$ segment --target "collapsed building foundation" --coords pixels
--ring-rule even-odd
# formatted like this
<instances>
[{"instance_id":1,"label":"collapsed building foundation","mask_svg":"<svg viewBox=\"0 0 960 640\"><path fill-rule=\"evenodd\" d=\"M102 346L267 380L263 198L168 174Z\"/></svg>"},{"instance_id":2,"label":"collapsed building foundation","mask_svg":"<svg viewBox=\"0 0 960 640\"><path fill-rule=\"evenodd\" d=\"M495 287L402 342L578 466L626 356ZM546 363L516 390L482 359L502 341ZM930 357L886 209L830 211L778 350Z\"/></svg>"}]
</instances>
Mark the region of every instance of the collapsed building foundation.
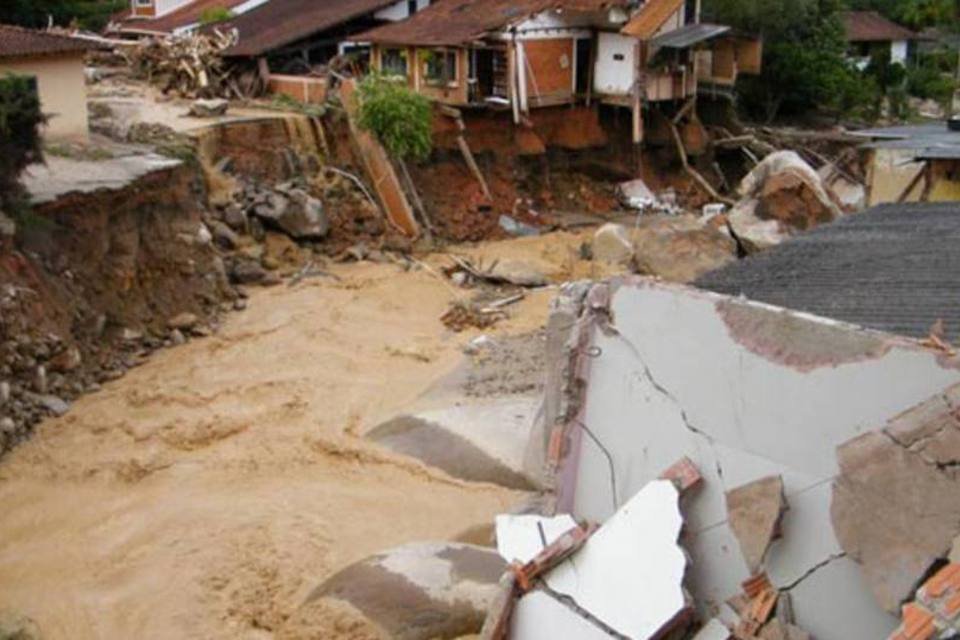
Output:
<instances>
[{"instance_id":1,"label":"collapsed building foundation","mask_svg":"<svg viewBox=\"0 0 960 640\"><path fill-rule=\"evenodd\" d=\"M546 407L527 455L529 468L552 468L557 513L569 513L579 520L603 523L645 486L661 477L671 461L689 458L702 476L702 486L681 501L686 526L680 540L691 556L686 581L702 620L716 618L734 627L742 613L729 604L743 586L761 576L790 601L796 624L817 638L883 638L897 628L899 609L927 573L944 562L957 533L960 508L947 497L957 493L949 445L956 437L960 366L955 355L923 347L918 342L784 309L650 280L626 279L605 283L567 285L555 306L548 345Z\"/></svg>"}]
</instances>

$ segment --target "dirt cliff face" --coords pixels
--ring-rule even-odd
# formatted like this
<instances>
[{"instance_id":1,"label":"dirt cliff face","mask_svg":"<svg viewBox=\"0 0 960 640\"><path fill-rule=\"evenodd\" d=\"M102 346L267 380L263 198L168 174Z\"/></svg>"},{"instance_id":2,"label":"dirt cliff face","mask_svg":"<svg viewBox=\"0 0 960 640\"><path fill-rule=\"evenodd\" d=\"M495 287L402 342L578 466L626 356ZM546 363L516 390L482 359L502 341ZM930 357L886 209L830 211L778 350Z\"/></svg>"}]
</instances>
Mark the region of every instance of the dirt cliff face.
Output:
<instances>
[{"instance_id":1,"label":"dirt cliff face","mask_svg":"<svg viewBox=\"0 0 960 640\"><path fill-rule=\"evenodd\" d=\"M203 324L215 318L222 304L237 296L227 282L221 261L202 228L202 188L192 167L183 166L149 175L124 189L72 195L36 207L22 225L15 246L0 254L0 382L0 454L24 438L34 423L46 415L63 411L66 402L135 366L151 351L171 341L166 321L172 316L186 312L195 314Z\"/></svg>"}]
</instances>

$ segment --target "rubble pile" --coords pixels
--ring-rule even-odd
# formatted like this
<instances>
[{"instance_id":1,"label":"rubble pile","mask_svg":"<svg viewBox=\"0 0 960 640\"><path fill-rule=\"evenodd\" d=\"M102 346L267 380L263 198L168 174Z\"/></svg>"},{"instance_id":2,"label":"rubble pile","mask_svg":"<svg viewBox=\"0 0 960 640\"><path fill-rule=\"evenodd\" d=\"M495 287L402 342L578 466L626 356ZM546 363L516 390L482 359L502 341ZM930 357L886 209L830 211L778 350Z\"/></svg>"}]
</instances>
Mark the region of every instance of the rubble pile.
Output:
<instances>
[{"instance_id":1,"label":"rubble pile","mask_svg":"<svg viewBox=\"0 0 960 640\"><path fill-rule=\"evenodd\" d=\"M206 98L247 99L262 93L263 89L257 73L243 72L226 64L221 54L226 50L237 43L239 36L236 30L223 31L214 29L204 32L141 39L135 47L124 47L117 50L126 60L135 77L142 78L161 88L164 93L171 93L183 98Z\"/></svg>"}]
</instances>

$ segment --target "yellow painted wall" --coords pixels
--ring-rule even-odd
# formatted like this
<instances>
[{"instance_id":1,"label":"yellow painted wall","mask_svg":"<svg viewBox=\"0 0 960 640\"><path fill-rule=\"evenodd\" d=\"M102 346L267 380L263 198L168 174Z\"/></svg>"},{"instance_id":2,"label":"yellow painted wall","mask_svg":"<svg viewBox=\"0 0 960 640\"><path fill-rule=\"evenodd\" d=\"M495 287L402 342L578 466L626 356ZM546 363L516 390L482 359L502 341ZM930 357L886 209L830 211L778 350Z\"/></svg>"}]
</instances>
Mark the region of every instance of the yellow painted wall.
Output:
<instances>
[{"instance_id":1,"label":"yellow painted wall","mask_svg":"<svg viewBox=\"0 0 960 640\"><path fill-rule=\"evenodd\" d=\"M0 59L0 74L11 73L36 77L43 111L50 118L45 131L45 136L50 139L81 138L88 136L88 126L83 54L71 54L63 56L43 56L23 58Z\"/></svg>"},{"instance_id":2,"label":"yellow painted wall","mask_svg":"<svg viewBox=\"0 0 960 640\"><path fill-rule=\"evenodd\" d=\"M869 205L897 202L900 196L919 171L923 171L924 163L913 161L916 150L895 150L881 149L872 151L872 156L868 164L870 190ZM928 196L928 201L937 202L960 201L960 161L934 160L932 164L933 186ZM907 203L919 201L924 189L925 184L922 178L913 188L906 199Z\"/></svg>"},{"instance_id":3,"label":"yellow painted wall","mask_svg":"<svg viewBox=\"0 0 960 640\"><path fill-rule=\"evenodd\" d=\"M933 162L933 177L934 185L930 194L929 200L933 202L960 202L960 161L937 160Z\"/></svg>"},{"instance_id":4,"label":"yellow painted wall","mask_svg":"<svg viewBox=\"0 0 960 640\"><path fill-rule=\"evenodd\" d=\"M916 151L910 150L900 150L878 149L871 152L871 157L868 163L869 206L886 203L896 202L904 190L923 167L923 163L912 161ZM908 201L914 201L918 199L922 189L922 183L914 188Z\"/></svg>"}]
</instances>

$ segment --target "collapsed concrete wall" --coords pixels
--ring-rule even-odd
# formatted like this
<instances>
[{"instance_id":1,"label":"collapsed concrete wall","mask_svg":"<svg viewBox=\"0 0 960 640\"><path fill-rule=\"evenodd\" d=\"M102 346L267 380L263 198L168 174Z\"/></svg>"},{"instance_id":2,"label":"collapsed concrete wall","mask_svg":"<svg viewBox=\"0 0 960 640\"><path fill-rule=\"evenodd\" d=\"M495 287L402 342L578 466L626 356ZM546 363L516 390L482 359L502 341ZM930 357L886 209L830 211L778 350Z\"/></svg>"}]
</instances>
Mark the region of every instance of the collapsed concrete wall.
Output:
<instances>
[{"instance_id":1,"label":"collapsed concrete wall","mask_svg":"<svg viewBox=\"0 0 960 640\"><path fill-rule=\"evenodd\" d=\"M705 480L701 489L685 500L685 545L693 559L687 577L701 615L722 617L729 609L725 602L756 569L764 570L775 587L790 594L797 624L819 639L884 637L896 627L897 619L876 603L857 563L841 548L831 522L831 486L840 471L835 448L960 381L957 361L912 341L782 309L653 281L635 279L567 288L567 299L556 306L567 321L576 307L580 311L563 350L554 351L547 370L562 371L547 390L546 427L535 442L556 467L557 511L601 522L673 462L687 455L698 466ZM737 505L763 503L729 494L744 485L773 477L781 479L764 498L774 512L756 516L767 529L781 508L777 498L781 489L786 511L769 533L781 535L766 548L741 554L744 539Z\"/></svg>"}]
</instances>

